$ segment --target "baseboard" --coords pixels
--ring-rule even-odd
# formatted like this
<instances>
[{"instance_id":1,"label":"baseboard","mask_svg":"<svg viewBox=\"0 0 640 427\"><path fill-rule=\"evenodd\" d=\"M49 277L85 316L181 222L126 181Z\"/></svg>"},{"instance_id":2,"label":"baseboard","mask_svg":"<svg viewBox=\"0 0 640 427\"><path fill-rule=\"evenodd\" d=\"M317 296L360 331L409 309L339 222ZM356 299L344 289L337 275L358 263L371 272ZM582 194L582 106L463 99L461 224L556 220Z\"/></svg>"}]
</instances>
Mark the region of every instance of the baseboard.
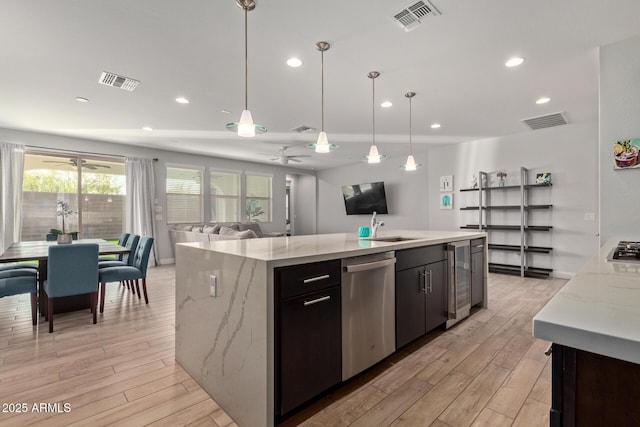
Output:
<instances>
[{"instance_id":1,"label":"baseboard","mask_svg":"<svg viewBox=\"0 0 640 427\"><path fill-rule=\"evenodd\" d=\"M175 264L175 259L173 258L167 258L169 259L164 259L158 260L158 264L161 265Z\"/></svg>"},{"instance_id":2,"label":"baseboard","mask_svg":"<svg viewBox=\"0 0 640 427\"><path fill-rule=\"evenodd\" d=\"M577 273L570 272L566 272L554 271L551 276L555 278L564 279L572 279L575 275Z\"/></svg>"}]
</instances>

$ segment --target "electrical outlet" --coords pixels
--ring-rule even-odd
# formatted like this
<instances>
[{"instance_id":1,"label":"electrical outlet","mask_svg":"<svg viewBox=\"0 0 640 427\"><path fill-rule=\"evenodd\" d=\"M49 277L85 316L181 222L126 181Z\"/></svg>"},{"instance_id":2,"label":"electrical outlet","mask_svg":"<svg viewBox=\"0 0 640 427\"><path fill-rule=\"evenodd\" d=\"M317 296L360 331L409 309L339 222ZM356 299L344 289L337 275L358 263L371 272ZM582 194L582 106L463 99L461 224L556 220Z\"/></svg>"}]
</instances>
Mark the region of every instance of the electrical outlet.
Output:
<instances>
[{"instance_id":1,"label":"electrical outlet","mask_svg":"<svg viewBox=\"0 0 640 427\"><path fill-rule=\"evenodd\" d=\"M210 279L209 283L210 287L210 296L215 297L217 297L217 276L213 275L210 275Z\"/></svg>"}]
</instances>

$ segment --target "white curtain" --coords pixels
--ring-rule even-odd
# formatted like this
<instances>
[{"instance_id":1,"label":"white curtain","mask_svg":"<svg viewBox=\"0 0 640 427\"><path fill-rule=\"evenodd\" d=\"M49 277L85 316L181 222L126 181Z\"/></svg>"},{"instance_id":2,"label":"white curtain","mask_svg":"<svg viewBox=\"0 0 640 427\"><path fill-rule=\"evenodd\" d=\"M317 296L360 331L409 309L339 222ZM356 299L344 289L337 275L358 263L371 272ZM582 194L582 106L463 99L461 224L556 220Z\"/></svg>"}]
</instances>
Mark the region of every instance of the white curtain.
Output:
<instances>
[{"instance_id":1,"label":"white curtain","mask_svg":"<svg viewBox=\"0 0 640 427\"><path fill-rule=\"evenodd\" d=\"M126 231L143 236L154 237L154 242L153 249L150 255L149 261L149 265L153 266L157 265L157 243L154 218L155 184L153 165L153 160L149 159L135 158L127 158L125 160L126 184Z\"/></svg>"},{"instance_id":2,"label":"white curtain","mask_svg":"<svg viewBox=\"0 0 640 427\"><path fill-rule=\"evenodd\" d=\"M5 143L0 143L0 253L3 253L11 244L20 240L22 217L22 189L24 165L24 147L20 145Z\"/></svg>"}]
</instances>

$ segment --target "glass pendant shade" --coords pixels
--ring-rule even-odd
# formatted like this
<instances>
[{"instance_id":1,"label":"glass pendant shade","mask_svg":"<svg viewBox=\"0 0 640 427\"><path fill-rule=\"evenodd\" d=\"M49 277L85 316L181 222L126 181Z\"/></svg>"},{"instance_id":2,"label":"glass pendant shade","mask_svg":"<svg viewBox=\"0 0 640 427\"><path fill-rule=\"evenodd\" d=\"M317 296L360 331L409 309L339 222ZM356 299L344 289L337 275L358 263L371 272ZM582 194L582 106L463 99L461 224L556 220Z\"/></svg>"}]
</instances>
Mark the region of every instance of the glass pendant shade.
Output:
<instances>
[{"instance_id":1,"label":"glass pendant shade","mask_svg":"<svg viewBox=\"0 0 640 427\"><path fill-rule=\"evenodd\" d=\"M367 162L371 164L380 163L383 157L383 156L380 155L376 146L372 145L369 152L368 156L366 156Z\"/></svg>"},{"instance_id":2,"label":"glass pendant shade","mask_svg":"<svg viewBox=\"0 0 640 427\"><path fill-rule=\"evenodd\" d=\"M320 153L329 153L331 150L330 143L329 145L327 135L325 131L321 131L318 136L317 143L316 141L315 148L315 152Z\"/></svg>"},{"instance_id":3,"label":"glass pendant shade","mask_svg":"<svg viewBox=\"0 0 640 427\"><path fill-rule=\"evenodd\" d=\"M420 165L416 163L414 157L410 154L407 158L407 160L403 167L406 171L415 171Z\"/></svg>"},{"instance_id":4,"label":"glass pendant shade","mask_svg":"<svg viewBox=\"0 0 640 427\"><path fill-rule=\"evenodd\" d=\"M256 133L255 132L255 128L250 110L243 110L241 116L240 120L237 127L237 134L242 137L254 137Z\"/></svg>"}]
</instances>

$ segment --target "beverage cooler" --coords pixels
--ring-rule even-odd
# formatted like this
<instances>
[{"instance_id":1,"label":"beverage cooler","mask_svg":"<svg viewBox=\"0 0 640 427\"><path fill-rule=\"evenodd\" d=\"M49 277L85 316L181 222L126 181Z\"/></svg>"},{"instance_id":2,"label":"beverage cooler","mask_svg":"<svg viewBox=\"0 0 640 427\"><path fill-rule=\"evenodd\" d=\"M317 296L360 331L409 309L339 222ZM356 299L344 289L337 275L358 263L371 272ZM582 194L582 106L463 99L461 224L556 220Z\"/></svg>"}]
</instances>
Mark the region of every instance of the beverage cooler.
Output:
<instances>
[{"instance_id":1,"label":"beverage cooler","mask_svg":"<svg viewBox=\"0 0 640 427\"><path fill-rule=\"evenodd\" d=\"M448 253L448 317L449 319L446 324L447 328L461 320L469 316L471 304L471 269L470 240L449 243L447 247Z\"/></svg>"}]
</instances>

